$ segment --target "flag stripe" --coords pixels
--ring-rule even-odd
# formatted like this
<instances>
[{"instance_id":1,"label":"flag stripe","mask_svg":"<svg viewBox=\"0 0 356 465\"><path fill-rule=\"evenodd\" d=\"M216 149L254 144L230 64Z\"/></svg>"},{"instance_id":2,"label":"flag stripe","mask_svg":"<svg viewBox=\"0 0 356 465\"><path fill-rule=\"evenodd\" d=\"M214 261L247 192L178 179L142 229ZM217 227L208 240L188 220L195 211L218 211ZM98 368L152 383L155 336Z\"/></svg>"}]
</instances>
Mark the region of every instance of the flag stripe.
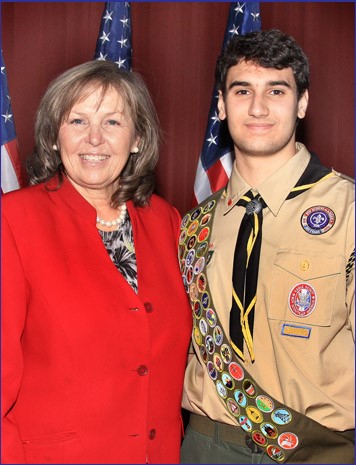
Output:
<instances>
[{"instance_id":1,"label":"flag stripe","mask_svg":"<svg viewBox=\"0 0 356 465\"><path fill-rule=\"evenodd\" d=\"M222 162L222 159L220 159L210 167L207 171L210 184L213 193L226 185L228 181L229 177L231 173L231 168L230 170L226 170ZM225 155L226 161L226 165L229 164L228 168L232 167L231 166L231 158L230 154Z\"/></svg>"},{"instance_id":2,"label":"flag stripe","mask_svg":"<svg viewBox=\"0 0 356 465\"><path fill-rule=\"evenodd\" d=\"M212 193L209 180L206 171L203 167L201 158L199 158L198 163L195 182L194 187L194 195L193 206L200 202L199 201L200 198L204 199L211 195Z\"/></svg>"},{"instance_id":3,"label":"flag stripe","mask_svg":"<svg viewBox=\"0 0 356 465\"><path fill-rule=\"evenodd\" d=\"M11 101L8 88L6 71L2 51L1 49L1 184L2 192L5 193L22 187L21 168L21 163L19 155L16 134L11 105Z\"/></svg>"},{"instance_id":4,"label":"flag stripe","mask_svg":"<svg viewBox=\"0 0 356 465\"><path fill-rule=\"evenodd\" d=\"M4 193L14 190L19 189L20 185L16 171L15 171L11 156L8 150L8 144L6 144L1 146L1 188Z\"/></svg>"}]
</instances>

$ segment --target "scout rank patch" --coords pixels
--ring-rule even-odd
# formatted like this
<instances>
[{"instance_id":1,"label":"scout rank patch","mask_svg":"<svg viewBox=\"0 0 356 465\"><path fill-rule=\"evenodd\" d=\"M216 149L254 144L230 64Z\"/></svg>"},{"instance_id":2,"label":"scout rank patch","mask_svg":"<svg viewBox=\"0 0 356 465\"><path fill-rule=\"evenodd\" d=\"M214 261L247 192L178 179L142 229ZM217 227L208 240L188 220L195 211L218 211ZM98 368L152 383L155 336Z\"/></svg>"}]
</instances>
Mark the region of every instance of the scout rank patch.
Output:
<instances>
[{"instance_id":1,"label":"scout rank patch","mask_svg":"<svg viewBox=\"0 0 356 465\"><path fill-rule=\"evenodd\" d=\"M315 289L309 284L305 283L299 283L294 286L290 292L288 301L289 309L295 316L300 318L304 318L310 315L314 310L317 302L317 298Z\"/></svg>"}]
</instances>

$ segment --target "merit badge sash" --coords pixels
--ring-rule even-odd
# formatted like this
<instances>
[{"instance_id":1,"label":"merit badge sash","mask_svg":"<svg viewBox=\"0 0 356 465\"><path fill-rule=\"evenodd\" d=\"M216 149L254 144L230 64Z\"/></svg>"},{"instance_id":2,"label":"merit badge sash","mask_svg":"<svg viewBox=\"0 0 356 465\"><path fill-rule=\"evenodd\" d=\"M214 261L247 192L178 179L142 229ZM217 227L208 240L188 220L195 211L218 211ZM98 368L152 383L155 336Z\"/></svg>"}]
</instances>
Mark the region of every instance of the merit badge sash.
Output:
<instances>
[{"instance_id":1,"label":"merit badge sash","mask_svg":"<svg viewBox=\"0 0 356 465\"><path fill-rule=\"evenodd\" d=\"M223 193L223 189L211 196L199 206L186 214L182 221L179 242L179 260L184 284L190 299L193 317L193 338L198 348L199 356L215 386L216 394L235 421L270 458L278 463L354 463L354 444L351 438L332 431L315 421L279 402L261 388L242 365L220 323L218 313L215 308L206 274L206 266L209 262L210 255L209 244L216 206Z\"/></svg>"}]
</instances>

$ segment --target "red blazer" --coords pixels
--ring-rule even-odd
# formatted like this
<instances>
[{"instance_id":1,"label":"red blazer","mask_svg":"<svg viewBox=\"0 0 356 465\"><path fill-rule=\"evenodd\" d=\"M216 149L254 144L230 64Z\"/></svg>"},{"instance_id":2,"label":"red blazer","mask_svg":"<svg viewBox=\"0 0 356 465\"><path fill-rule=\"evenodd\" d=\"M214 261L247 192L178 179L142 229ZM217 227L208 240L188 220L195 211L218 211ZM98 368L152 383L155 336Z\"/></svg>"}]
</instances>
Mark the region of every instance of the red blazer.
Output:
<instances>
[{"instance_id":1,"label":"red blazer","mask_svg":"<svg viewBox=\"0 0 356 465\"><path fill-rule=\"evenodd\" d=\"M47 190L43 184L6 194L2 200L2 397L2 463L178 463L181 434L181 406L182 385L191 330L191 312L182 282L177 259L177 241L179 229L179 213L160 198L153 195L149 208L136 208L128 201L128 209L132 223L138 270L138 296L132 289L113 264L96 228L96 211L66 180L59 190Z\"/></svg>"}]
</instances>

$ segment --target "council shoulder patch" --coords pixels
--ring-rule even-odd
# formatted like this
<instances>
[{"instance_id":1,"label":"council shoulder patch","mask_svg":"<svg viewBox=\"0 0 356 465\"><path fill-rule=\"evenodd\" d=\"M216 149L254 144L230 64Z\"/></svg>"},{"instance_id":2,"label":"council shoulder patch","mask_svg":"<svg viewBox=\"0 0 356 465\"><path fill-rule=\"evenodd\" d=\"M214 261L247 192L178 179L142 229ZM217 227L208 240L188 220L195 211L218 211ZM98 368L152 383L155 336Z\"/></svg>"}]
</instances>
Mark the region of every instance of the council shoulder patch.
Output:
<instances>
[{"instance_id":1,"label":"council shoulder patch","mask_svg":"<svg viewBox=\"0 0 356 465\"><path fill-rule=\"evenodd\" d=\"M308 233L312 235L317 235L324 234L330 230L334 226L336 218L334 213L329 207L317 205L309 208L302 214L301 219L301 224L304 230Z\"/></svg>"}]
</instances>

